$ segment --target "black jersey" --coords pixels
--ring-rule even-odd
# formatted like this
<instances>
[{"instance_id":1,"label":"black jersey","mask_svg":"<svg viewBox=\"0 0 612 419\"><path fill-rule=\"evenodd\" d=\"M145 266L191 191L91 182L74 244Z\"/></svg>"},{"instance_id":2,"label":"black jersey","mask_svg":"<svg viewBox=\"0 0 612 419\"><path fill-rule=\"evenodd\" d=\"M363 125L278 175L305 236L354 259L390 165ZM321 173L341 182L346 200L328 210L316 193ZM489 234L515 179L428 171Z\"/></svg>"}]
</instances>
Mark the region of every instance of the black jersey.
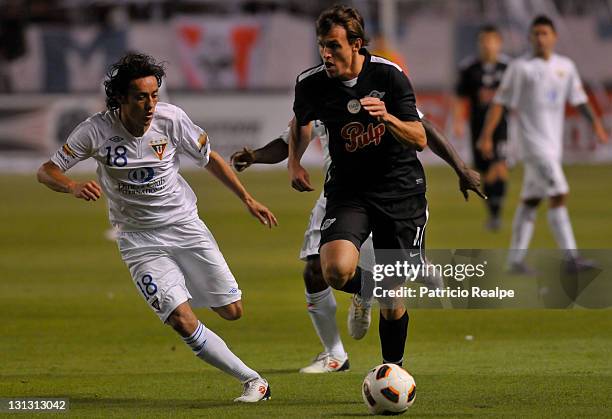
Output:
<instances>
[{"instance_id":1,"label":"black jersey","mask_svg":"<svg viewBox=\"0 0 612 419\"><path fill-rule=\"evenodd\" d=\"M496 64L484 64L478 58L469 61L461 67L459 78L456 88L456 95L469 98L470 106L470 126L473 140L477 140L480 135L486 116L489 106L501 81L504 72L508 65L508 60L502 55ZM493 140L505 140L507 137L507 130L505 114L496 129L493 136Z\"/></svg>"},{"instance_id":2,"label":"black jersey","mask_svg":"<svg viewBox=\"0 0 612 419\"><path fill-rule=\"evenodd\" d=\"M359 99L368 96L377 97L384 101L388 113L403 121L420 121L416 108L414 91L408 79L399 66L383 58L371 55L363 48L359 53L365 56L364 64L355 84L351 87L337 79L328 77L323 64L305 71L298 76L295 89L294 111L298 124L302 126L313 120L322 120L328 130L329 148L332 163L325 187L326 194L337 192L357 192L375 198L394 198L423 193L426 188L424 170L416 155L416 150L398 142L384 124L369 115L360 105Z\"/></svg>"}]
</instances>

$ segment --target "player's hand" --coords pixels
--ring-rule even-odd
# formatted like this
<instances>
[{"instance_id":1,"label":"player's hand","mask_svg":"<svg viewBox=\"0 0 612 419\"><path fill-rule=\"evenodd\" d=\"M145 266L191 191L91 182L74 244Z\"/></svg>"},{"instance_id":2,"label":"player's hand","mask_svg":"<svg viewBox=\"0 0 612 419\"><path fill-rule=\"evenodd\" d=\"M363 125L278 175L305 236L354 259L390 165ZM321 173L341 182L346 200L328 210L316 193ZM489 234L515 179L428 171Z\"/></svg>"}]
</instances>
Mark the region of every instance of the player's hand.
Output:
<instances>
[{"instance_id":1,"label":"player's hand","mask_svg":"<svg viewBox=\"0 0 612 419\"><path fill-rule=\"evenodd\" d=\"M493 141L491 137L481 136L478 141L476 146L482 155L483 158L489 160L493 159Z\"/></svg>"},{"instance_id":2,"label":"player's hand","mask_svg":"<svg viewBox=\"0 0 612 419\"><path fill-rule=\"evenodd\" d=\"M254 151L244 146L243 150L233 153L230 158L230 162L233 167L237 172L241 172L246 169L255 162L255 155Z\"/></svg>"},{"instance_id":3,"label":"player's hand","mask_svg":"<svg viewBox=\"0 0 612 419\"><path fill-rule=\"evenodd\" d=\"M608 142L609 138L608 134L601 123L596 123L594 126L594 131L597 138L600 143L605 144Z\"/></svg>"},{"instance_id":4,"label":"player's hand","mask_svg":"<svg viewBox=\"0 0 612 419\"><path fill-rule=\"evenodd\" d=\"M270 228L274 226L278 226L277 220L273 213L266 207L257 201L251 198L245 199L245 204L250 213L262 223Z\"/></svg>"},{"instance_id":5,"label":"player's hand","mask_svg":"<svg viewBox=\"0 0 612 419\"><path fill-rule=\"evenodd\" d=\"M480 175L477 171L470 169L466 167L460 174L459 179L459 188L467 202L469 198L468 191L472 191L483 199L488 199L486 195L484 195L480 189L481 181Z\"/></svg>"},{"instance_id":6,"label":"player's hand","mask_svg":"<svg viewBox=\"0 0 612 419\"><path fill-rule=\"evenodd\" d=\"M94 180L80 183L75 183L71 188L71 192L76 198L83 199L87 201L95 201L101 197L101 188Z\"/></svg>"},{"instance_id":7,"label":"player's hand","mask_svg":"<svg viewBox=\"0 0 612 419\"><path fill-rule=\"evenodd\" d=\"M289 167L289 173L292 187L297 190L301 192L308 191L314 191L314 188L311 186L308 172L300 165L298 165L293 167Z\"/></svg>"},{"instance_id":8,"label":"player's hand","mask_svg":"<svg viewBox=\"0 0 612 419\"><path fill-rule=\"evenodd\" d=\"M387 115L385 103L379 98L367 96L359 100L362 106L369 114L371 116L375 118L379 121L383 121Z\"/></svg>"}]
</instances>

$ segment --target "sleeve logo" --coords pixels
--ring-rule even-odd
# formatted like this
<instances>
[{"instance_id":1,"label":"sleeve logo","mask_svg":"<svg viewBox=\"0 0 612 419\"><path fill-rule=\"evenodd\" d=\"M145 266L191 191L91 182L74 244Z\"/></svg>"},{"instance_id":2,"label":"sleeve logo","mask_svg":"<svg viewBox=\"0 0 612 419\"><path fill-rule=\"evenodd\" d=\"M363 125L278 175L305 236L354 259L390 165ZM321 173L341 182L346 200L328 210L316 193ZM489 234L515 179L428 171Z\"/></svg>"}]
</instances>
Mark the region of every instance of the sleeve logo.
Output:
<instances>
[{"instance_id":1,"label":"sleeve logo","mask_svg":"<svg viewBox=\"0 0 612 419\"><path fill-rule=\"evenodd\" d=\"M208 136L206 132L204 132L199 136L198 141L199 151L203 151L202 150L206 145L208 142Z\"/></svg>"},{"instance_id":2,"label":"sleeve logo","mask_svg":"<svg viewBox=\"0 0 612 419\"><path fill-rule=\"evenodd\" d=\"M76 154L75 153L66 142L62 147L62 150L66 156L68 156L72 158L76 158Z\"/></svg>"}]
</instances>

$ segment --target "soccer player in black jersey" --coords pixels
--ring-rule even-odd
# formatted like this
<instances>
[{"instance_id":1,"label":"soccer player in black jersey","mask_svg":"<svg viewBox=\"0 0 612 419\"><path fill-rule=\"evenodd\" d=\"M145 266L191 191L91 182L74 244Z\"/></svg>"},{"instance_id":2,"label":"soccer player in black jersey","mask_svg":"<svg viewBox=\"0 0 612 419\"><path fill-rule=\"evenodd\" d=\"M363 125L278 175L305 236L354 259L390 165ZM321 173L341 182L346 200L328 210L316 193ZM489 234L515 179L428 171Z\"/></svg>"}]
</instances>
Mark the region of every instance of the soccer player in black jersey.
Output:
<instances>
[{"instance_id":1,"label":"soccer player in black jersey","mask_svg":"<svg viewBox=\"0 0 612 419\"><path fill-rule=\"evenodd\" d=\"M298 75L295 91L293 134L290 139L288 166L293 187L300 191L312 190L307 172L299 163L309 139L308 122L318 119L323 121L328 131L332 164L326 180L325 191L327 198L326 213L321 226L320 257L324 280L333 287L351 293L359 293L361 289L361 270L358 266L359 248L372 231L374 249L401 249L404 259L417 263L423 256L424 232L427 220L427 202L425 196L425 174L415 154L426 146L426 136L415 106L415 97L411 84L399 66L385 59L373 56L364 48L367 42L363 27L363 19L356 9L344 6L335 6L324 11L317 20L316 31L323 64ZM402 364L409 317L403 304L381 308L379 331L384 362Z\"/></svg>"},{"instance_id":2,"label":"soccer player in black jersey","mask_svg":"<svg viewBox=\"0 0 612 419\"><path fill-rule=\"evenodd\" d=\"M460 71L456 91L458 98L468 100L472 151L475 168L483 175L484 191L488 198L487 203L489 214L489 219L486 224L487 228L493 231L499 230L501 224L500 212L506 188L507 170L505 158L505 152L507 136L507 125L504 117L496 129L493 136L494 140L493 157L489 158L485 157L476 147L485 119L486 113L508 63L508 59L500 52L502 45L502 38L496 26L486 25L479 30L478 39L478 45L479 53L478 57L467 60L460 65ZM464 120L463 116L464 104L463 100L455 100L454 112L455 134L458 138L463 136Z\"/></svg>"}]
</instances>

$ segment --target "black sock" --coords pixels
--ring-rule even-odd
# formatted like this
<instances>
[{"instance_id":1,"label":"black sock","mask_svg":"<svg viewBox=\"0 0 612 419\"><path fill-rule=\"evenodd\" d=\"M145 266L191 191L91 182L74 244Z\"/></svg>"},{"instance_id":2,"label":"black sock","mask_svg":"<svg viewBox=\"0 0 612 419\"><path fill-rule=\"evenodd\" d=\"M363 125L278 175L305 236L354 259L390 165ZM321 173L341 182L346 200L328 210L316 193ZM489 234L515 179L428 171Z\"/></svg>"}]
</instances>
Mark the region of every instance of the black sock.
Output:
<instances>
[{"instance_id":1,"label":"black sock","mask_svg":"<svg viewBox=\"0 0 612 419\"><path fill-rule=\"evenodd\" d=\"M506 183L504 180L498 179L491 186L491 191L489 197L489 203L491 210L492 216L499 217L506 189Z\"/></svg>"},{"instance_id":2,"label":"black sock","mask_svg":"<svg viewBox=\"0 0 612 419\"><path fill-rule=\"evenodd\" d=\"M506 190L506 181L499 179L492 183L485 183L483 190L488 197L488 199L486 202L491 216L495 218L499 217L501 210L502 205Z\"/></svg>"},{"instance_id":3,"label":"black sock","mask_svg":"<svg viewBox=\"0 0 612 419\"><path fill-rule=\"evenodd\" d=\"M355 273L353 277L345 283L345 284L340 290L351 294L360 293L362 286L362 269L358 266L355 271Z\"/></svg>"},{"instance_id":4,"label":"black sock","mask_svg":"<svg viewBox=\"0 0 612 419\"><path fill-rule=\"evenodd\" d=\"M407 335L409 319L408 313L406 311L403 316L396 320L387 320L380 313L379 330L383 361L385 363L393 363L401 366L403 361L404 352Z\"/></svg>"}]
</instances>

